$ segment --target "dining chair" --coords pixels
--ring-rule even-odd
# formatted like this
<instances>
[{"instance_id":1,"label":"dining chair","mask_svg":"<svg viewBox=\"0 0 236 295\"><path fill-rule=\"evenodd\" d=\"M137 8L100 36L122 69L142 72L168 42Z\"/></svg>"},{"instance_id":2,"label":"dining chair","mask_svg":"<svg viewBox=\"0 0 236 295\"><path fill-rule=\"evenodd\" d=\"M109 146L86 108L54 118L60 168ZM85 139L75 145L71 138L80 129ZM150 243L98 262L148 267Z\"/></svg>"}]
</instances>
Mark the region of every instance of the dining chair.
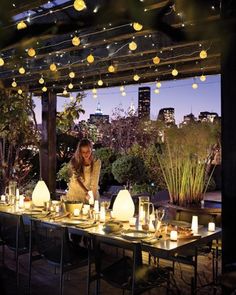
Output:
<instances>
[{"instance_id":1,"label":"dining chair","mask_svg":"<svg viewBox=\"0 0 236 295\"><path fill-rule=\"evenodd\" d=\"M10 249L14 252L15 259L16 263L16 275L17 287L19 287L19 258L20 256L29 252L29 230L24 224L21 215L17 215L8 213L1 213L0 218L1 230L1 234L3 250L3 256L4 254L4 249L6 245Z\"/></svg>"},{"instance_id":2,"label":"dining chair","mask_svg":"<svg viewBox=\"0 0 236 295\"><path fill-rule=\"evenodd\" d=\"M166 288L168 293L170 278L169 268L163 268L144 264L142 260L142 244L139 242L133 242L113 239L108 236L100 236L98 235L93 237L95 248L95 269L97 276L97 294L100 294L100 280L104 280L113 287L123 290L123 294L128 290L132 295L141 294L154 288L161 287ZM107 261L103 256L102 260L100 252L103 245L111 247L118 247L126 250L126 253L130 253L130 256L127 255L122 257L107 265Z\"/></svg>"},{"instance_id":3,"label":"dining chair","mask_svg":"<svg viewBox=\"0 0 236 295\"><path fill-rule=\"evenodd\" d=\"M60 294L63 295L63 277L65 273L74 269L83 267L88 265L88 260L89 250L83 247L77 245L75 246L69 239L68 228L64 226L58 224L54 224L31 218L30 235L30 241L29 264L29 290L31 290L32 263L36 260L44 258L49 264L55 267L59 268L60 286ZM90 240L88 240L87 244L90 249ZM32 247L34 240L34 248ZM88 285L90 282L88 279ZM38 254L33 254L33 252ZM90 272L88 275L90 276ZM89 292L89 288L87 292Z\"/></svg>"}]
</instances>

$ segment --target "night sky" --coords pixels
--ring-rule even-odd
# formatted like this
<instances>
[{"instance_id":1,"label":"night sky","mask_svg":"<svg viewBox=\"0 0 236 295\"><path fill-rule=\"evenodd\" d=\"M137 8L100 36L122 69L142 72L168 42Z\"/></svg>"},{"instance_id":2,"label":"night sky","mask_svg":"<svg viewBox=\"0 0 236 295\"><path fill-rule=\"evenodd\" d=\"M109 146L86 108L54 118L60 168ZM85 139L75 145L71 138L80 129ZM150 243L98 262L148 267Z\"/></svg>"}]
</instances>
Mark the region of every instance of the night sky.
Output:
<instances>
[{"instance_id":1,"label":"night sky","mask_svg":"<svg viewBox=\"0 0 236 295\"><path fill-rule=\"evenodd\" d=\"M192 111L196 117L202 111L209 111L216 112L220 115L221 114L220 89L220 75L215 76L207 76L207 81L201 82L197 77L196 81L199 85L198 89L193 90L191 86L193 82L193 78L181 80L162 82L162 86L160 90L160 94L155 94L154 91L156 83L151 83L126 86L125 89L127 95L125 97L121 96L119 87L98 89L98 97L94 99L90 90L86 92L86 96L82 103L85 113L80 119L88 119L90 113L94 113L96 109L98 101L100 102L103 113L111 115L114 108L122 104L123 109L127 110L131 103L132 100L136 108L138 104L138 87L143 86L151 86L151 119L156 119L157 116L160 109L166 107L175 107L175 116L177 125L183 120L183 116L190 113ZM37 120L39 124L41 121L41 104L40 99L35 98ZM69 101L69 98L58 97L58 105L57 107L58 111L62 110L65 103Z\"/></svg>"}]
</instances>

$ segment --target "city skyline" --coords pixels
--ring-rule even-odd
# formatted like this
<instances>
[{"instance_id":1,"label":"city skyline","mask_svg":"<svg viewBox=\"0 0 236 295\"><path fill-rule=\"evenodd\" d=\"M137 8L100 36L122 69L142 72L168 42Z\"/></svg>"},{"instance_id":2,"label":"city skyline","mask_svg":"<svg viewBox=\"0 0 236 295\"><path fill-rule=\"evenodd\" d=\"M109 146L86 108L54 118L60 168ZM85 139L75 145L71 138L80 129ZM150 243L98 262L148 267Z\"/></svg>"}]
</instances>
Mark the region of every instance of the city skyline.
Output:
<instances>
[{"instance_id":1,"label":"city skyline","mask_svg":"<svg viewBox=\"0 0 236 295\"><path fill-rule=\"evenodd\" d=\"M199 87L194 90L191 86L193 82L192 78L187 79L162 82L159 95L154 93L156 82L131 85L125 86L126 96L122 96L119 87L106 88L98 89L98 96L95 100L93 97L92 91L85 91L86 96L82 102L82 106L85 110L85 114L81 114L80 120L85 120L89 119L90 114L94 114L96 110L98 101L100 103L103 114L111 116L114 109L121 105L126 112L130 106L132 101L137 111L138 105L138 87L149 86L151 87L151 119L156 120L160 109L164 108L173 107L175 110L176 125L183 121L183 117L191 112L197 116L204 111L215 112L221 115L220 82L220 75L216 75L212 76L207 76L207 80L204 82L200 82L199 78L197 80ZM41 106L40 99L35 98L36 106L36 112L37 122L41 124ZM65 103L69 101L69 98L58 97L57 111L61 111ZM74 92L73 95L77 95Z\"/></svg>"}]
</instances>

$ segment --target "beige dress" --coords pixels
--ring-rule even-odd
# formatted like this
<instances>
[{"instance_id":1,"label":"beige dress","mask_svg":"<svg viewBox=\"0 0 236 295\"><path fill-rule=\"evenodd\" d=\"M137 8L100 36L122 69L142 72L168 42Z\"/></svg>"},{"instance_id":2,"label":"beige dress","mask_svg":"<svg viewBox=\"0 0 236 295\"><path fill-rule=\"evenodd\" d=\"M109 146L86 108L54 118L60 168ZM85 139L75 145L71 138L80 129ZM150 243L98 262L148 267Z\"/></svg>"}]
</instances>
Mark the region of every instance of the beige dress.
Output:
<instances>
[{"instance_id":1,"label":"beige dress","mask_svg":"<svg viewBox=\"0 0 236 295\"><path fill-rule=\"evenodd\" d=\"M89 190L91 190L97 194L93 197L98 200L99 196L98 190L99 186L98 187L99 180L101 167L101 163L100 159L96 159L93 166L93 170L91 173L91 166L89 165L84 167L84 178L80 178L85 187ZM86 193L77 180L76 175L73 173L69 183L69 189L66 196L67 200L82 201L80 202L87 203L88 201L86 198L87 193Z\"/></svg>"}]
</instances>

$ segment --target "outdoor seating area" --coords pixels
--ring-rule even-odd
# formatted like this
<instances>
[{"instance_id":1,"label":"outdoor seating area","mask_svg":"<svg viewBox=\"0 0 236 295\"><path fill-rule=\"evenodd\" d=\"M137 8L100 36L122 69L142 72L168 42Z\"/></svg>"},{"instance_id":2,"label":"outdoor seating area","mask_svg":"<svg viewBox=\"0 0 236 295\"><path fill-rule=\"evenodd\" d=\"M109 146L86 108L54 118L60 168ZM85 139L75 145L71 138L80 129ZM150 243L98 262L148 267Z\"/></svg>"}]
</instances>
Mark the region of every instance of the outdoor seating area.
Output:
<instances>
[{"instance_id":1,"label":"outdoor seating area","mask_svg":"<svg viewBox=\"0 0 236 295\"><path fill-rule=\"evenodd\" d=\"M0 0L0 295L26 295L122 294L231 295L236 293L235 211L236 205L236 135L234 131L236 103L236 54L236 0L118 0Z\"/></svg>"}]
</instances>

